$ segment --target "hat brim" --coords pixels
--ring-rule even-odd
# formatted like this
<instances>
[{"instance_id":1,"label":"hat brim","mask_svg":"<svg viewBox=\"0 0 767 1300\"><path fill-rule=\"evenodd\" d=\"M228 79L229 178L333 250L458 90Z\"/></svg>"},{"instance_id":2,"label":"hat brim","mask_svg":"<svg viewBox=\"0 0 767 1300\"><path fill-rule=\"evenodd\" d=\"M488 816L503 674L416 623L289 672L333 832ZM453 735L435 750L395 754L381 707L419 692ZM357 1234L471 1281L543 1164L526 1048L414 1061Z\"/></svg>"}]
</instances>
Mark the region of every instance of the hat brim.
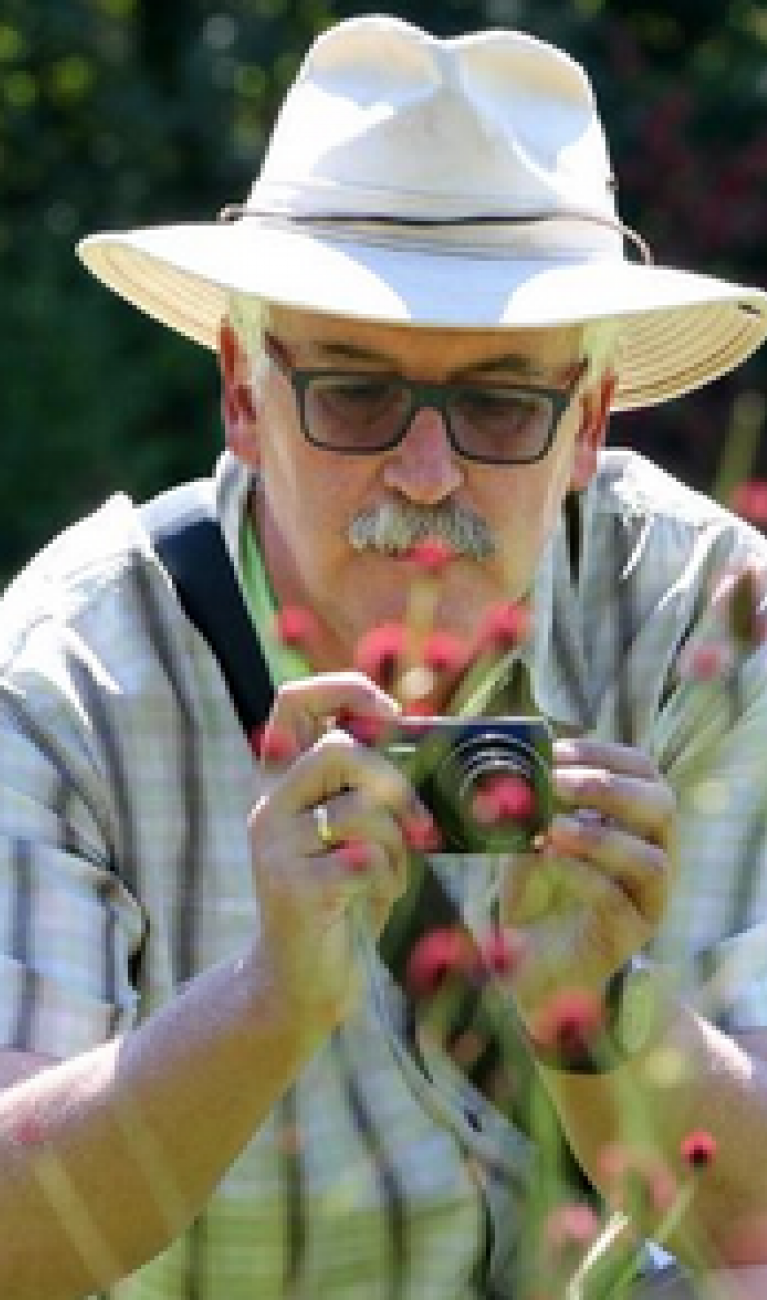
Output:
<instances>
[{"instance_id":1,"label":"hat brim","mask_svg":"<svg viewBox=\"0 0 767 1300\"><path fill-rule=\"evenodd\" d=\"M233 290L281 305L361 319L421 327L539 329L604 320L619 321L622 333L614 408L627 409L655 404L697 387L727 372L748 357L767 336L767 293L706 276L606 257L574 260L525 259L413 241L406 245L332 237L315 229L270 224L248 217L235 222L180 224L89 236L77 246L86 267L104 284L155 319L208 348L217 349L218 329Z\"/></svg>"}]
</instances>

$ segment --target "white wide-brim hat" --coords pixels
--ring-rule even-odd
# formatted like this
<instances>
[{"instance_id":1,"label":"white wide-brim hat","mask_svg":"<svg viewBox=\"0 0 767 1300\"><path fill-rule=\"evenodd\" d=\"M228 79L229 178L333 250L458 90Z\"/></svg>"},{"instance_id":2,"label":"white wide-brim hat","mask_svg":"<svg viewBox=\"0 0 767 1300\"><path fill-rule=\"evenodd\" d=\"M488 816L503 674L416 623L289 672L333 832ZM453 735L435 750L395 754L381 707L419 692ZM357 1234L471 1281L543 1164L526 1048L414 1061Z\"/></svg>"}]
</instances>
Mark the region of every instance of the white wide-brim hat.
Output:
<instances>
[{"instance_id":1,"label":"white wide-brim hat","mask_svg":"<svg viewBox=\"0 0 767 1300\"><path fill-rule=\"evenodd\" d=\"M225 209L217 221L160 226L92 235L77 247L84 264L106 285L161 322L209 348L217 348L219 326L234 292L293 308L414 327L541 329L609 320L619 324L616 409L653 404L703 384L743 361L767 335L767 294L762 290L648 263L646 246L619 222L606 143L588 79L582 68L561 50L519 32L489 31L443 41L393 17L368 16L337 24L313 44L282 106L261 171L244 205Z\"/></svg>"}]
</instances>

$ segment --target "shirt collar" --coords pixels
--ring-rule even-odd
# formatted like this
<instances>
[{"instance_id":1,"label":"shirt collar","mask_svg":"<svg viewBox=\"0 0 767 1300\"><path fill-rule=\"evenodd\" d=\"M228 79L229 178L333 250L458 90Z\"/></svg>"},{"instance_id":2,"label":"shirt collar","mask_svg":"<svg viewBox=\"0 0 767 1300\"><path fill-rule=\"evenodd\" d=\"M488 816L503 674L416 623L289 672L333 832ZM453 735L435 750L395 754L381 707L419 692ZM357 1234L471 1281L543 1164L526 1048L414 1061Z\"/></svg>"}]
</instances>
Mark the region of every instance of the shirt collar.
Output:
<instances>
[{"instance_id":1,"label":"shirt collar","mask_svg":"<svg viewBox=\"0 0 767 1300\"><path fill-rule=\"evenodd\" d=\"M511 653L499 666L497 682L511 675L515 660L520 660L527 672L531 699L542 714L565 729L581 729L588 724L582 687L586 677L583 652L581 614L564 519L560 519L539 561L533 583L533 635L527 644ZM220 457L215 470L215 492L216 508L226 545L248 610L261 638L274 684L311 671L308 662L270 634L278 606L253 532L242 527L248 516L248 501L256 483L256 475L226 450ZM587 500L577 505L585 513L581 523L585 525L589 506ZM588 529L582 525L579 534L583 537Z\"/></svg>"}]
</instances>

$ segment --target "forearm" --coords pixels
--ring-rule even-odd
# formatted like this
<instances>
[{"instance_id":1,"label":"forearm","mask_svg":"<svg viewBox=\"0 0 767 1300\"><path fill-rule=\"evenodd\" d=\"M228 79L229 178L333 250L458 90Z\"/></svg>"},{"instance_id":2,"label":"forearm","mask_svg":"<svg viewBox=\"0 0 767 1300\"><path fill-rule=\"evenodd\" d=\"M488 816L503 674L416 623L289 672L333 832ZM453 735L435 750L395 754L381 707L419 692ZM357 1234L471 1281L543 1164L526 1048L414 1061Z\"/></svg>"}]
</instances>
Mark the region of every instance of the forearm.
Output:
<instances>
[{"instance_id":1,"label":"forearm","mask_svg":"<svg viewBox=\"0 0 767 1300\"><path fill-rule=\"evenodd\" d=\"M763 1213L767 1197L767 1072L763 1061L747 1054L737 1044L682 1005L667 1006L662 1029L649 1048L633 1060L602 1075L545 1070L545 1078L574 1150L590 1175L607 1192L602 1158L607 1145L614 1142L656 1153L676 1178L678 1187L695 1182L686 1209L668 1235L667 1247L691 1263L701 1263L701 1250L709 1265L736 1263L739 1228ZM686 1166L681 1150L684 1138L698 1130L712 1135L717 1148L710 1166L696 1175Z\"/></svg>"},{"instance_id":2,"label":"forearm","mask_svg":"<svg viewBox=\"0 0 767 1300\"><path fill-rule=\"evenodd\" d=\"M0 1094L0 1295L13 1295L15 1300L65 1300L104 1288L163 1249L202 1207L212 1189L297 1072L310 1045L289 1021L257 955L251 954L240 961L226 963L195 979L174 1001L125 1038L43 1071Z\"/></svg>"}]
</instances>

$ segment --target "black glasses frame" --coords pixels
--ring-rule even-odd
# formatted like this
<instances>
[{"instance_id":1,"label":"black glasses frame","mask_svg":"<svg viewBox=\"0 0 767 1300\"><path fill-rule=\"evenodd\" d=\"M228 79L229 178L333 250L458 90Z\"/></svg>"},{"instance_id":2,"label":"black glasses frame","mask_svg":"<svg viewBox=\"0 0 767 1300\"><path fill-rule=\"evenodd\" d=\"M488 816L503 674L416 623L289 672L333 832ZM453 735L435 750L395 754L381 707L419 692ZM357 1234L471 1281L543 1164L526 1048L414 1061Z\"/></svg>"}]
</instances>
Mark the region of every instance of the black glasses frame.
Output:
<instances>
[{"instance_id":1,"label":"black glasses frame","mask_svg":"<svg viewBox=\"0 0 767 1300\"><path fill-rule=\"evenodd\" d=\"M566 386L557 388L536 384L517 384L485 382L479 384L462 381L425 382L379 371L349 370L334 368L305 368L292 366L286 359L284 345L267 333L264 342L265 352L291 385L295 395L302 432L309 443L321 449L346 455L373 455L391 450L403 441L417 413L422 409L437 410L442 417L450 444L456 453L466 459L481 463L505 465L535 463L547 455L553 443L562 417L572 401L573 394L588 365L586 358L580 362L573 377ZM409 403L399 428L388 440L374 446L340 445L325 442L312 435L306 415L306 394L312 383L317 380L390 381L408 393ZM450 402L462 393L473 393L479 388L492 391L515 393L522 397L544 397L551 403L552 417L544 444L533 456L509 457L478 455L465 448L455 434L449 408Z\"/></svg>"}]
</instances>

